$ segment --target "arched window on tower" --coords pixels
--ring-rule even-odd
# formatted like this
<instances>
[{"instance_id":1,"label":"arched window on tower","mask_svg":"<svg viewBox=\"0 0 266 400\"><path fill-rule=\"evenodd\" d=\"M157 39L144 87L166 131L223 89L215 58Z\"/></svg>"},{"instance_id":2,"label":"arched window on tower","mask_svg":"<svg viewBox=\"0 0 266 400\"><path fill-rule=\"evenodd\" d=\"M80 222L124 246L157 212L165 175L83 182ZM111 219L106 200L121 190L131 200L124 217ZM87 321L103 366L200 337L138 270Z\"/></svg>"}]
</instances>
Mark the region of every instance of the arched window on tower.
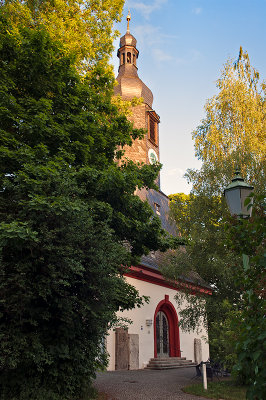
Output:
<instances>
[{"instance_id":1,"label":"arched window on tower","mask_svg":"<svg viewBox=\"0 0 266 400\"><path fill-rule=\"evenodd\" d=\"M131 53L129 52L127 52L127 63L131 63Z\"/></svg>"},{"instance_id":2,"label":"arched window on tower","mask_svg":"<svg viewBox=\"0 0 266 400\"><path fill-rule=\"evenodd\" d=\"M136 56L137 55L133 54L133 64L136 65Z\"/></svg>"},{"instance_id":3,"label":"arched window on tower","mask_svg":"<svg viewBox=\"0 0 266 400\"><path fill-rule=\"evenodd\" d=\"M125 62L125 53L122 53L122 66Z\"/></svg>"}]
</instances>

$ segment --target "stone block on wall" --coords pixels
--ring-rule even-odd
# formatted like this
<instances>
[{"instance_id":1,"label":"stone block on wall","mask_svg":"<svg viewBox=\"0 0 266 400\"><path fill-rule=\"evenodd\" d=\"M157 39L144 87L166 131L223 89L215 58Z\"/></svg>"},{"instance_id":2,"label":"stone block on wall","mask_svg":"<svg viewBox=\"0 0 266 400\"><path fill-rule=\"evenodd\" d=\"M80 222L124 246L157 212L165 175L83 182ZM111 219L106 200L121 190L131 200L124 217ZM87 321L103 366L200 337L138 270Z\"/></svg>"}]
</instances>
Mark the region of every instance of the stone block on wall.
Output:
<instances>
[{"instance_id":1,"label":"stone block on wall","mask_svg":"<svg viewBox=\"0 0 266 400\"><path fill-rule=\"evenodd\" d=\"M118 370L128 370L129 364L129 337L128 332L126 329L120 328L116 328L115 331L115 369Z\"/></svg>"},{"instance_id":2,"label":"stone block on wall","mask_svg":"<svg viewBox=\"0 0 266 400\"><path fill-rule=\"evenodd\" d=\"M129 369L132 370L139 369L139 335L137 334L129 334Z\"/></svg>"}]
</instances>

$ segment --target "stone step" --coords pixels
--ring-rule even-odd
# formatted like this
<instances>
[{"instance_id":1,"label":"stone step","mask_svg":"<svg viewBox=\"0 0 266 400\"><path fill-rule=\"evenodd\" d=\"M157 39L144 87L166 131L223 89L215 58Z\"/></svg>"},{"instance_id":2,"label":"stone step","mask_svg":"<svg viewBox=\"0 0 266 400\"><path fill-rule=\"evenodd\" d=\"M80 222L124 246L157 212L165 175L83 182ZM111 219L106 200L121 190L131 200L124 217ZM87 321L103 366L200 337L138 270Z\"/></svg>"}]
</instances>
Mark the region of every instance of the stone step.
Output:
<instances>
[{"instance_id":1,"label":"stone step","mask_svg":"<svg viewBox=\"0 0 266 400\"><path fill-rule=\"evenodd\" d=\"M182 362L168 362L170 363L164 362L149 362L148 365L153 366L162 366L181 365L190 364L193 362L191 361L186 361Z\"/></svg>"},{"instance_id":2,"label":"stone step","mask_svg":"<svg viewBox=\"0 0 266 400\"><path fill-rule=\"evenodd\" d=\"M159 358L151 358L150 361L169 361L174 360L172 361L186 360L186 357L163 357Z\"/></svg>"},{"instance_id":3,"label":"stone step","mask_svg":"<svg viewBox=\"0 0 266 400\"><path fill-rule=\"evenodd\" d=\"M149 363L177 363L192 362L191 360L168 360L170 361L166 360L150 360Z\"/></svg>"},{"instance_id":4,"label":"stone step","mask_svg":"<svg viewBox=\"0 0 266 400\"><path fill-rule=\"evenodd\" d=\"M148 364L145 368L145 369L158 370L175 369L183 368L194 367L198 364L194 363L191 363L189 364L177 365L171 364L173 365L161 366L150 366Z\"/></svg>"},{"instance_id":5,"label":"stone step","mask_svg":"<svg viewBox=\"0 0 266 400\"><path fill-rule=\"evenodd\" d=\"M191 361L193 360L188 360L187 361L185 357L170 357L166 358L151 358L148 364L145 368L148 369L161 369L159 370L166 369L172 369L177 368L192 367L197 365L197 363L193 362Z\"/></svg>"},{"instance_id":6,"label":"stone step","mask_svg":"<svg viewBox=\"0 0 266 400\"><path fill-rule=\"evenodd\" d=\"M180 361L176 360L178 361L168 361L170 362L164 361L150 361L149 364L156 365L161 365L168 364L166 365L176 364L180 365L190 363L193 361L191 360L178 360Z\"/></svg>"},{"instance_id":7,"label":"stone step","mask_svg":"<svg viewBox=\"0 0 266 400\"><path fill-rule=\"evenodd\" d=\"M192 363L190 362L185 362L181 363L175 362L177 363L149 363L148 365L152 367L155 366L156 368L156 366L160 367L169 366L169 367L175 365L187 365Z\"/></svg>"}]
</instances>

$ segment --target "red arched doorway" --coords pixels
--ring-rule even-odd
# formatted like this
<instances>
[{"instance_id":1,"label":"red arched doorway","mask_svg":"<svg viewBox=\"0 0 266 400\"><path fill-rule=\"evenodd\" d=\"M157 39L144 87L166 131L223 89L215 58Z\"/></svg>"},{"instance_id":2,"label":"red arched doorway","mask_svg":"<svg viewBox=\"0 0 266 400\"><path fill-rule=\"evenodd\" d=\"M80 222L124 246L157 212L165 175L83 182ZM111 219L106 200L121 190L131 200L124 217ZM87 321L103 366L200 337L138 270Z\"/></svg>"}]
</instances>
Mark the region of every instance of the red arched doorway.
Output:
<instances>
[{"instance_id":1,"label":"red arched doorway","mask_svg":"<svg viewBox=\"0 0 266 400\"><path fill-rule=\"evenodd\" d=\"M154 316L154 357L180 357L180 345L179 332L178 319L176 311L173 305L169 300L169 296L165 294L165 299L163 300L157 305Z\"/></svg>"}]
</instances>

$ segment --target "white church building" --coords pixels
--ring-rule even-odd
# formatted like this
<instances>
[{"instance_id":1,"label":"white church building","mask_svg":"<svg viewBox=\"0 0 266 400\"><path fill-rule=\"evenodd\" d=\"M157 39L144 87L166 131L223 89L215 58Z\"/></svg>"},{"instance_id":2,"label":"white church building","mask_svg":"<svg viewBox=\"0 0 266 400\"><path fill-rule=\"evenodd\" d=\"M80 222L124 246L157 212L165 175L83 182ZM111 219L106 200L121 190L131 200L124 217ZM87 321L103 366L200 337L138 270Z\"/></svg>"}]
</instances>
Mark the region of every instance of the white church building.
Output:
<instances>
[{"instance_id":1,"label":"white church building","mask_svg":"<svg viewBox=\"0 0 266 400\"><path fill-rule=\"evenodd\" d=\"M118 316L129 318L132 322L127 329L118 328L110 330L107 336L106 347L109 354L109 363L108 370L125 369L141 369L146 367L159 369L190 366L192 362L206 361L209 357L209 347L206 340L208 334L203 326L200 333L182 331L178 324L180 310L174 298L177 289L166 281L159 270L159 264L160 252L155 252L143 257L139 265L132 266L126 276L126 280L138 290L141 295L149 296L149 303L132 310L118 313ZM130 100L134 97L143 97L143 103L133 108L130 119L133 123L135 128L143 128L148 132L142 140L136 139L132 146L125 148L125 157L137 162L150 163L160 159L159 146L159 127L160 117L152 107L153 101L153 95L151 91L141 80L138 75L137 61L139 53L136 47L137 41L130 32L129 27L130 16L128 16L127 32L120 40L120 47L117 54L120 60L119 71L117 78L118 83L115 87L115 95L119 95L125 100ZM163 228L175 235L175 228L169 219L169 198L159 189L158 191L152 190L142 190L138 194L143 200L147 200L156 214L160 217ZM189 281L195 295L211 295L211 288L197 282ZM160 189L160 178L158 178L158 186Z\"/></svg>"}]
</instances>

